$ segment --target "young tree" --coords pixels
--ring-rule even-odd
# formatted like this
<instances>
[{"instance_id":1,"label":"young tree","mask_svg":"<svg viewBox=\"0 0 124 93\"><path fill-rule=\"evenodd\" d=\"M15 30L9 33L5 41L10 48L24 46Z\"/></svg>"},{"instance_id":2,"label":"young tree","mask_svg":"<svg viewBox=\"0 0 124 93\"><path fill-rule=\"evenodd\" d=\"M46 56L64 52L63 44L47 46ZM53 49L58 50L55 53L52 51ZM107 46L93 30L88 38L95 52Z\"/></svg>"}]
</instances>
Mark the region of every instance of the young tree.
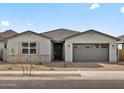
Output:
<instances>
[{"instance_id":1,"label":"young tree","mask_svg":"<svg viewBox=\"0 0 124 93\"><path fill-rule=\"evenodd\" d=\"M10 51L8 50L9 57L8 55L9 59L10 60L8 60L10 64L9 70L10 69L12 69L17 66L16 65L15 62L16 64L15 59L15 49L13 48L11 48Z\"/></svg>"}]
</instances>

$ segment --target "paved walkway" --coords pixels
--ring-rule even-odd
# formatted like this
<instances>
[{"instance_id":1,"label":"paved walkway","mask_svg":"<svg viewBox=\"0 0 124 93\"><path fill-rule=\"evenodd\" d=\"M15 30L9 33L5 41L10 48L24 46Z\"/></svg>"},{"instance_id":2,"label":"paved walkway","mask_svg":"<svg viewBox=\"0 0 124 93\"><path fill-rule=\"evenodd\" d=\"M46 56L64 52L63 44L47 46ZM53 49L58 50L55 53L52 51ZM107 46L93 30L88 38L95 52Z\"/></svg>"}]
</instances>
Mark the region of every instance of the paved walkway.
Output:
<instances>
[{"instance_id":1,"label":"paved walkway","mask_svg":"<svg viewBox=\"0 0 124 93\"><path fill-rule=\"evenodd\" d=\"M32 71L32 75L37 75L35 76L24 76L22 75L22 71L0 71L0 80L124 80L124 71L83 71L77 70L79 71ZM76 76L71 76L73 75L78 75ZM11 75L15 75L14 77ZM5 75L7 76L2 76ZM21 75L23 76L18 76ZM50 76L45 76L48 75Z\"/></svg>"}]
</instances>

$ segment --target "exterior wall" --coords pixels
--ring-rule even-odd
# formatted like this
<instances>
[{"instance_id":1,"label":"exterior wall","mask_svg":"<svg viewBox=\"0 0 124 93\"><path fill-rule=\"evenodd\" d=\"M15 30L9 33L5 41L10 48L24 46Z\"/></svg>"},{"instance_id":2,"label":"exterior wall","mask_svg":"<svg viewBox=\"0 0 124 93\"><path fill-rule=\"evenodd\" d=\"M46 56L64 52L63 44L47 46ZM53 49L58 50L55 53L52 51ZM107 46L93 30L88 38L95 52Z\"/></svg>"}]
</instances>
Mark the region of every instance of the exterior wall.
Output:
<instances>
[{"instance_id":1,"label":"exterior wall","mask_svg":"<svg viewBox=\"0 0 124 93\"><path fill-rule=\"evenodd\" d=\"M0 48L4 48L4 42L0 42Z\"/></svg>"},{"instance_id":2,"label":"exterior wall","mask_svg":"<svg viewBox=\"0 0 124 93\"><path fill-rule=\"evenodd\" d=\"M64 61L65 59L65 44L63 42L63 54L62 55Z\"/></svg>"},{"instance_id":3,"label":"exterior wall","mask_svg":"<svg viewBox=\"0 0 124 93\"><path fill-rule=\"evenodd\" d=\"M19 58L17 57L21 55L23 61L24 60L29 60L30 57L32 56L36 62L51 62L51 41L48 39L44 39L46 38L38 36L34 34L29 33L31 34L30 35L26 34L18 36L14 38L9 39L7 42L7 61L14 60L11 52L11 49L14 49L14 52L15 58ZM37 54L31 54L27 55L25 54L21 54L22 48L20 47L22 47L21 43L23 42L36 42L37 52ZM27 58L28 56L29 58Z\"/></svg>"},{"instance_id":4,"label":"exterior wall","mask_svg":"<svg viewBox=\"0 0 124 93\"><path fill-rule=\"evenodd\" d=\"M4 59L3 58L3 52L4 46L4 42L0 42L0 60Z\"/></svg>"},{"instance_id":5,"label":"exterior wall","mask_svg":"<svg viewBox=\"0 0 124 93\"><path fill-rule=\"evenodd\" d=\"M112 62L117 62L118 58L118 56L117 51L118 53L117 48L117 43L115 42L111 43L110 42L109 51L109 61ZM113 48L113 46L114 46L114 47Z\"/></svg>"},{"instance_id":6,"label":"exterior wall","mask_svg":"<svg viewBox=\"0 0 124 93\"><path fill-rule=\"evenodd\" d=\"M54 53L53 46L53 42L51 42L51 60L55 59L54 58Z\"/></svg>"},{"instance_id":7,"label":"exterior wall","mask_svg":"<svg viewBox=\"0 0 124 93\"><path fill-rule=\"evenodd\" d=\"M76 37L73 37L69 39L65 40L65 61L68 62L73 62L73 44L76 43L99 43L101 44L104 43L102 44L107 43L109 44L109 61L112 62L117 62L117 47L116 40L113 39L105 36L98 33L92 32L94 33L85 33L80 35Z\"/></svg>"}]
</instances>

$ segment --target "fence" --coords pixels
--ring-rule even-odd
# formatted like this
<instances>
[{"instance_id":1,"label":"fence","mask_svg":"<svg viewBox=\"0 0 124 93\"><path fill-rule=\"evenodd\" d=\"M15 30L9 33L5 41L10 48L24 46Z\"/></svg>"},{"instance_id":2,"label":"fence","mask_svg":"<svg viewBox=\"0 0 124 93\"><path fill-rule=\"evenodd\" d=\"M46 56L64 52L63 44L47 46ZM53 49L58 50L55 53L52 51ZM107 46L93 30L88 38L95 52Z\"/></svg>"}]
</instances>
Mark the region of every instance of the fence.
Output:
<instances>
[{"instance_id":1,"label":"fence","mask_svg":"<svg viewBox=\"0 0 124 93\"><path fill-rule=\"evenodd\" d=\"M124 49L120 49L119 52L119 61L124 61Z\"/></svg>"}]
</instances>

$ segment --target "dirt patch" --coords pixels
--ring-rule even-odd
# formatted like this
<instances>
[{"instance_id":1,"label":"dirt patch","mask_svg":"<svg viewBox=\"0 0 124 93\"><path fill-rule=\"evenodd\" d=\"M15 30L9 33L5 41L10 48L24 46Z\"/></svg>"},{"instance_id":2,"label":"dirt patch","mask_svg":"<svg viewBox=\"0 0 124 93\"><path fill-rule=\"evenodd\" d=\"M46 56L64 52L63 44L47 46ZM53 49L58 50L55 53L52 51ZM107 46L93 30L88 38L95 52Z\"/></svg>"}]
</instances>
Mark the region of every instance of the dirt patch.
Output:
<instances>
[{"instance_id":1,"label":"dirt patch","mask_svg":"<svg viewBox=\"0 0 124 93\"><path fill-rule=\"evenodd\" d=\"M87 62L88 63L84 62L85 63L77 62L73 63L75 62L71 63L67 62L69 63L66 62L59 62L61 63L57 62L59 63L48 63L43 65L50 67L64 68L98 68L103 66L98 64L99 63L95 63Z\"/></svg>"},{"instance_id":2,"label":"dirt patch","mask_svg":"<svg viewBox=\"0 0 124 93\"><path fill-rule=\"evenodd\" d=\"M41 65L33 64L32 66L32 70L35 71L75 71L79 70L86 71L124 71L124 61L122 65L122 63L112 64L114 63L110 63L94 62L75 62L71 63L67 62L69 63L61 62L56 62L52 63L46 63ZM0 71L20 71L24 70L22 68L22 64L17 64L11 65L13 64L9 64L5 63L7 64L0 64ZM25 66L27 65L29 64L25 64Z\"/></svg>"}]
</instances>

